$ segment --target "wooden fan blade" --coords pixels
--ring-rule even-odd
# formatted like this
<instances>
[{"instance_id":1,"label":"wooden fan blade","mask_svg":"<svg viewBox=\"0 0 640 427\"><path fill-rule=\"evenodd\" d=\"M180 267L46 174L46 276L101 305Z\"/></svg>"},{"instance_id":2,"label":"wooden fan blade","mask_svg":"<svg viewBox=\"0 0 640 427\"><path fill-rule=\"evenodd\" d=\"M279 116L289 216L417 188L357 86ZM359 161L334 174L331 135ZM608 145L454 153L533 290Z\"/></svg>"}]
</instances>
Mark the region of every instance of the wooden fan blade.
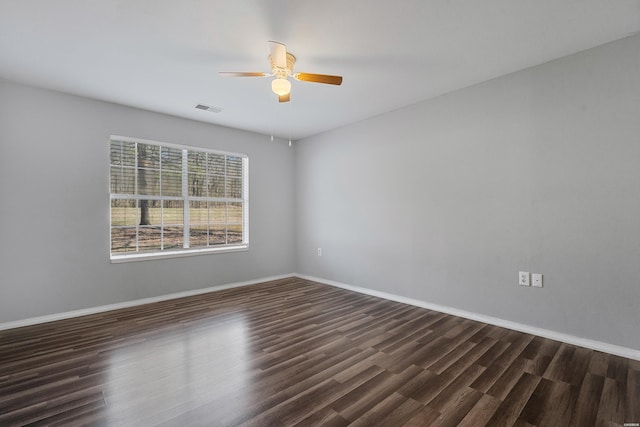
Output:
<instances>
[{"instance_id":1,"label":"wooden fan blade","mask_svg":"<svg viewBox=\"0 0 640 427\"><path fill-rule=\"evenodd\" d=\"M293 75L294 78L301 81L313 82L326 84L341 85L343 77L341 76L326 75L320 74L304 73L300 72Z\"/></svg>"},{"instance_id":2,"label":"wooden fan blade","mask_svg":"<svg viewBox=\"0 0 640 427\"><path fill-rule=\"evenodd\" d=\"M290 100L290 93L288 93L288 94L280 96L279 97L279 102L289 102Z\"/></svg>"},{"instance_id":3,"label":"wooden fan blade","mask_svg":"<svg viewBox=\"0 0 640 427\"><path fill-rule=\"evenodd\" d=\"M278 42L272 41L268 41L269 45L271 58L272 63L276 66L283 69L287 67L286 48L284 44Z\"/></svg>"},{"instance_id":4,"label":"wooden fan blade","mask_svg":"<svg viewBox=\"0 0 640 427\"><path fill-rule=\"evenodd\" d=\"M270 74L259 72L219 72L220 75L224 77L264 77L269 75Z\"/></svg>"}]
</instances>

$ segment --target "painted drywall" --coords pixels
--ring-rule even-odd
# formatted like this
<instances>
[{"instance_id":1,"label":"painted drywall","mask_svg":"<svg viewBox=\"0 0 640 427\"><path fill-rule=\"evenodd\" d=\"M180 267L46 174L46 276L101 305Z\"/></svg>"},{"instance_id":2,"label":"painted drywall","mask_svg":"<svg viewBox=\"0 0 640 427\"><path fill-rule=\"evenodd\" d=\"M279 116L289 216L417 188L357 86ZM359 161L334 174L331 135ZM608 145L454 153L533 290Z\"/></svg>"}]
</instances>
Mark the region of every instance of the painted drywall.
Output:
<instances>
[{"instance_id":1,"label":"painted drywall","mask_svg":"<svg viewBox=\"0 0 640 427\"><path fill-rule=\"evenodd\" d=\"M284 140L270 141L269 137L26 86L0 79L0 263L0 323L255 279L294 272L293 181L293 151ZM109 238L108 141L111 134L175 143L247 154L249 158L250 226L250 250L243 252L207 255L119 264L109 263Z\"/></svg>"},{"instance_id":2,"label":"painted drywall","mask_svg":"<svg viewBox=\"0 0 640 427\"><path fill-rule=\"evenodd\" d=\"M640 36L634 36L303 140L296 145L296 173L297 269L300 274L313 276L634 349L640 349L640 95ZM544 274L544 288L518 287L518 270Z\"/></svg>"}]
</instances>

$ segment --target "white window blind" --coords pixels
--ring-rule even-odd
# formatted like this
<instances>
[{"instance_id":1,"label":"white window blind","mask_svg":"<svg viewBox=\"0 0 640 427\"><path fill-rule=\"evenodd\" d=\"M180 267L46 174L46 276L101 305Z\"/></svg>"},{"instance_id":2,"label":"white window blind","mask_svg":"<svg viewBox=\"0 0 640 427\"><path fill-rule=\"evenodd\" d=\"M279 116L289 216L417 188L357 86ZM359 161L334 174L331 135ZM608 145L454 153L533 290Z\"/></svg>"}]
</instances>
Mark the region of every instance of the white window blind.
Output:
<instances>
[{"instance_id":1,"label":"white window blind","mask_svg":"<svg viewBox=\"0 0 640 427\"><path fill-rule=\"evenodd\" d=\"M246 155L223 152L124 137L113 136L110 140L110 201L111 259L116 261L159 256L171 256L230 250L246 249L248 245L248 159Z\"/></svg>"}]
</instances>

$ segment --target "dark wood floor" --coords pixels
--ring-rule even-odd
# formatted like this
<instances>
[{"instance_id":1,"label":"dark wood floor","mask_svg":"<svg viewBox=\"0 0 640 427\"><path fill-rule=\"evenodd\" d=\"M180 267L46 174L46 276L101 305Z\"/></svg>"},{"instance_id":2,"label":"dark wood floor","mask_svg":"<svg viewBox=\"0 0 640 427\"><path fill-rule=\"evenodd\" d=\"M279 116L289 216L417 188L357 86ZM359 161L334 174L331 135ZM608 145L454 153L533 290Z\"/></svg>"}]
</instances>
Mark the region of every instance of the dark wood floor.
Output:
<instances>
[{"instance_id":1,"label":"dark wood floor","mask_svg":"<svg viewBox=\"0 0 640 427\"><path fill-rule=\"evenodd\" d=\"M293 278L56 322L0 332L0 425L234 426L326 425L445 426L611 426L640 422L640 362L394 302Z\"/></svg>"}]
</instances>

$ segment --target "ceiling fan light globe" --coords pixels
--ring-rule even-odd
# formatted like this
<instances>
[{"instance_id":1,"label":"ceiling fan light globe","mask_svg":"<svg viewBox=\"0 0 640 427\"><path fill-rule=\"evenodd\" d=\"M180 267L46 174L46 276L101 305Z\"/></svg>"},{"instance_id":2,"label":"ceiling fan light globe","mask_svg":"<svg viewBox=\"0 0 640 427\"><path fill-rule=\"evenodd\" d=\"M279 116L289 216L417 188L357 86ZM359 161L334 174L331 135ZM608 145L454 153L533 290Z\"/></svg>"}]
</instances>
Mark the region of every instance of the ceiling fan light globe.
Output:
<instances>
[{"instance_id":1,"label":"ceiling fan light globe","mask_svg":"<svg viewBox=\"0 0 640 427\"><path fill-rule=\"evenodd\" d=\"M287 79L283 78L277 78L272 81L272 91L279 96L281 96L285 95L289 93L291 88L291 84Z\"/></svg>"}]
</instances>

